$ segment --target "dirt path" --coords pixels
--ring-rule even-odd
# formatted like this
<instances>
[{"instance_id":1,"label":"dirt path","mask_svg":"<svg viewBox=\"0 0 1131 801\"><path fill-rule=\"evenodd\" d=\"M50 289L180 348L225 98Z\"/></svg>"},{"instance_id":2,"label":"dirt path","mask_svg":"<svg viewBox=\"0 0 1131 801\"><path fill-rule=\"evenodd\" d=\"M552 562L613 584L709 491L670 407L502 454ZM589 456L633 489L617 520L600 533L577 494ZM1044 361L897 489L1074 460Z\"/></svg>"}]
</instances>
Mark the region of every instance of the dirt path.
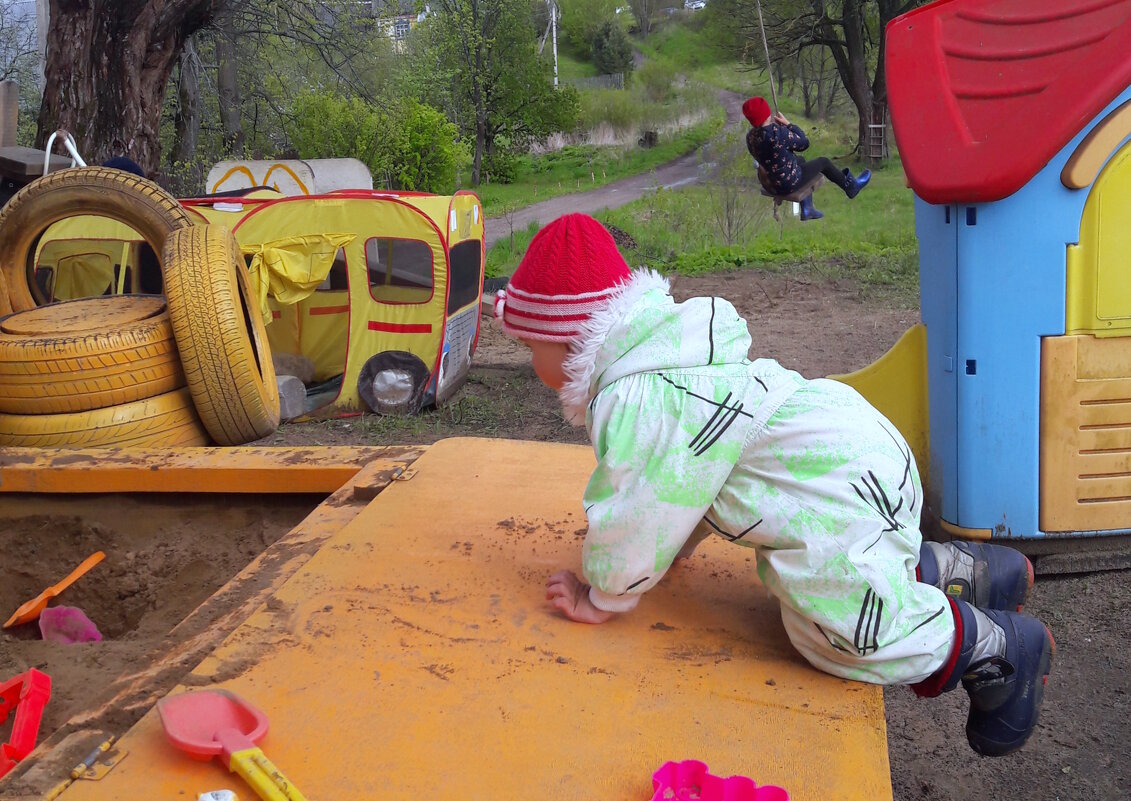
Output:
<instances>
[{"instance_id":1,"label":"dirt path","mask_svg":"<svg viewBox=\"0 0 1131 801\"><path fill-rule=\"evenodd\" d=\"M510 222L498 217L486 219L486 246L488 250L501 238L509 235L512 224L515 231L524 230L533 221L543 225L564 214L574 212L591 214L607 208L616 208L633 201L658 188L670 189L695 183L699 180L699 152L695 151L661 166L650 172L620 180L590 191L557 197L528 206L515 212ZM720 89L717 97L726 110L726 127L731 128L742 120L740 107L744 98L736 93Z\"/></svg>"}]
</instances>

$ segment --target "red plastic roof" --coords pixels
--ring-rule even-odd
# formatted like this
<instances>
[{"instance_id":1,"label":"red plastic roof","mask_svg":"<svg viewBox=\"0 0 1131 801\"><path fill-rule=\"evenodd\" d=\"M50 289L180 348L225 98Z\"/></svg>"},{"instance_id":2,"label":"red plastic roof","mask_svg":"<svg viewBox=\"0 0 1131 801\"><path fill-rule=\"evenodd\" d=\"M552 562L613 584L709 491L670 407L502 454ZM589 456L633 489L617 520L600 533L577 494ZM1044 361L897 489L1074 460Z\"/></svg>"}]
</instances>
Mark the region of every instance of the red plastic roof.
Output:
<instances>
[{"instance_id":1,"label":"red plastic roof","mask_svg":"<svg viewBox=\"0 0 1131 801\"><path fill-rule=\"evenodd\" d=\"M1090 121L1131 83L1131 0L941 0L893 19L886 29L886 77L894 131L911 188L930 203L985 202L1001 199L1020 189Z\"/></svg>"}]
</instances>

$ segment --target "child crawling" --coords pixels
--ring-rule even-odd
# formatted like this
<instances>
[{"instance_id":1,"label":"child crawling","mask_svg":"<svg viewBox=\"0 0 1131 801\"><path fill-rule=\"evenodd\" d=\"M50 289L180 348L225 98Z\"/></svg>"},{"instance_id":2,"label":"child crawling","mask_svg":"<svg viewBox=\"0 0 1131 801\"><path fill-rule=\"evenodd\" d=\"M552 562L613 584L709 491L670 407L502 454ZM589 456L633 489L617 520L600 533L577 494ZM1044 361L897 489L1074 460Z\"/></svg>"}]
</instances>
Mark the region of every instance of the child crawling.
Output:
<instances>
[{"instance_id":1,"label":"child crawling","mask_svg":"<svg viewBox=\"0 0 1131 801\"><path fill-rule=\"evenodd\" d=\"M989 544L923 543L919 527L923 490L911 450L899 432L851 387L829 379L808 380L769 359L750 360L748 327L730 303L717 297L675 302L664 279L652 271L630 271L605 227L591 217L570 213L537 233L516 272L496 298L495 312L505 331L529 345L534 370L546 385L558 391L568 421L587 427L598 461L583 497L589 526L582 553L584 581L566 570L549 577L547 599L569 619L595 625L632 610L673 563L711 533L755 551L759 579L780 602L782 621L793 645L816 668L839 677L885 685L908 684L921 696L934 696L963 685L971 700L966 732L972 748L985 755L1005 755L1023 746L1036 724L1055 643L1044 623L1019 612L1033 579L1031 564L1019 551Z\"/></svg>"}]
</instances>

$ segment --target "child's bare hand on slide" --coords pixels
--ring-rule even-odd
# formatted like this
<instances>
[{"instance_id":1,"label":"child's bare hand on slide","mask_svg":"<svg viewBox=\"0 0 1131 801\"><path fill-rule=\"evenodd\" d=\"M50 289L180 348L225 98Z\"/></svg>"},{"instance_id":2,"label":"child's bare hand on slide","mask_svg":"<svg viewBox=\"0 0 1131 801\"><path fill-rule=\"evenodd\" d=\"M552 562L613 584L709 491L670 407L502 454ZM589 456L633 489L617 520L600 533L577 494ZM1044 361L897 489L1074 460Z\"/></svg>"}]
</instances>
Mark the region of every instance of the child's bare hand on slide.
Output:
<instances>
[{"instance_id":1,"label":"child's bare hand on slide","mask_svg":"<svg viewBox=\"0 0 1131 801\"><path fill-rule=\"evenodd\" d=\"M589 585L581 581L571 571L563 570L552 575L546 583L546 598L557 609L572 621L593 624L598 624L609 621L616 613L599 609L591 603L589 596Z\"/></svg>"}]
</instances>

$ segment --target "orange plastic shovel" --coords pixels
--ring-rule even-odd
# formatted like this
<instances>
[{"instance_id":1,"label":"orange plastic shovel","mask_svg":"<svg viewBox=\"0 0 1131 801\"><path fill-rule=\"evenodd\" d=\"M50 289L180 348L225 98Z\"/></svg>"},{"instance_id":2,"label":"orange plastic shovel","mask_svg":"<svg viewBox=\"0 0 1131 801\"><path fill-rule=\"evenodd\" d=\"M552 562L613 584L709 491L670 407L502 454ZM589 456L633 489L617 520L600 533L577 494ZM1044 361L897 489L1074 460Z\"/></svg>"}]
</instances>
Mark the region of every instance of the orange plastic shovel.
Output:
<instances>
[{"instance_id":1,"label":"orange plastic shovel","mask_svg":"<svg viewBox=\"0 0 1131 801\"><path fill-rule=\"evenodd\" d=\"M47 605L49 600L58 595L83 575L105 558L105 552L98 551L88 557L66 577L54 585L46 589L33 599L21 605L2 627L6 628L34 621L38 618Z\"/></svg>"}]
</instances>

